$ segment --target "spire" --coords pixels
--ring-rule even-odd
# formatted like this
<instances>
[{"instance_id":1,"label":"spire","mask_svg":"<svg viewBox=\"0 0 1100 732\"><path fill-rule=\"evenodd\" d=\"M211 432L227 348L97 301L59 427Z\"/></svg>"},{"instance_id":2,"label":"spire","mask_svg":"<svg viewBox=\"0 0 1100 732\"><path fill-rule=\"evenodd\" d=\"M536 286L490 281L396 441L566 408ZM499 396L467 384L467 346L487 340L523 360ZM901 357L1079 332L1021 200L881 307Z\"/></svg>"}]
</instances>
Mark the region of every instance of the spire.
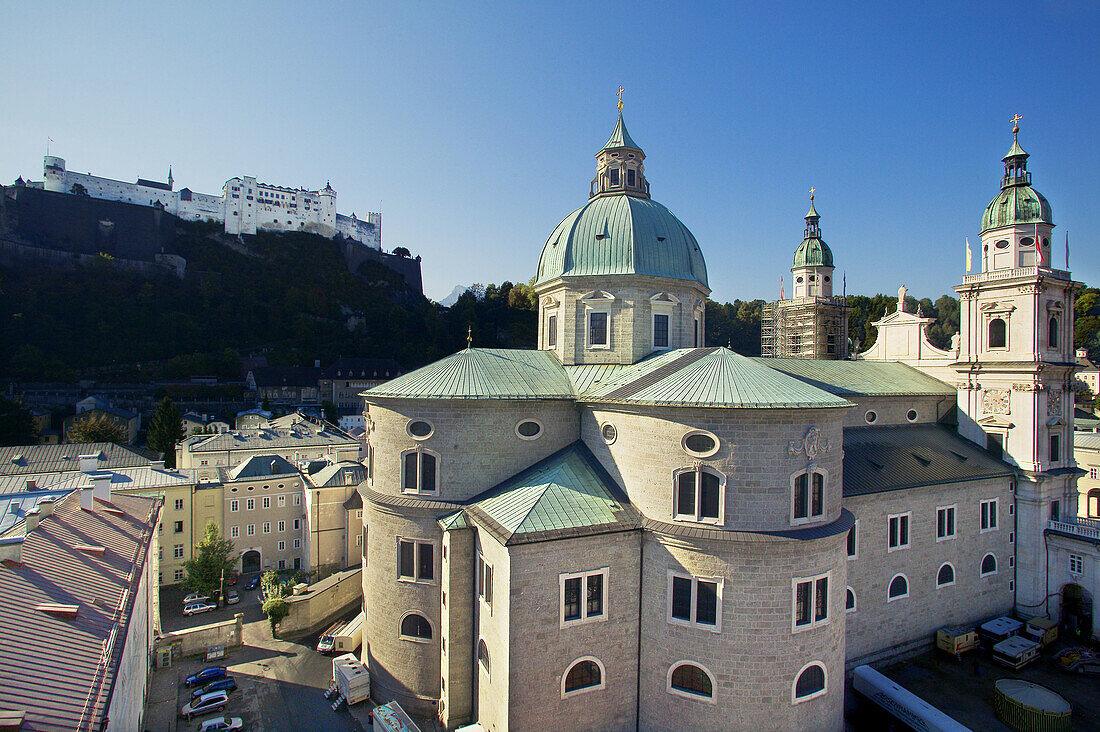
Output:
<instances>
[{"instance_id":1,"label":"spire","mask_svg":"<svg viewBox=\"0 0 1100 732\"><path fill-rule=\"evenodd\" d=\"M806 224L806 228L804 232L804 238L820 238L820 234L819 223L820 217L814 205L814 194L816 189L811 186L810 193L810 207L805 217Z\"/></svg>"},{"instance_id":2,"label":"spire","mask_svg":"<svg viewBox=\"0 0 1100 732\"><path fill-rule=\"evenodd\" d=\"M172 168L170 164L170 166L167 181L169 189L170 191L173 186L173 181Z\"/></svg>"},{"instance_id":3,"label":"spire","mask_svg":"<svg viewBox=\"0 0 1100 732\"><path fill-rule=\"evenodd\" d=\"M1010 120L1013 124L1013 143L1009 151L1002 159L1005 164L1005 173L1002 179L1002 189L1018 185L1030 185L1031 177L1026 168L1029 154L1024 151L1018 142L1019 127L1018 123L1022 116L1017 114Z\"/></svg>"},{"instance_id":4,"label":"spire","mask_svg":"<svg viewBox=\"0 0 1100 732\"><path fill-rule=\"evenodd\" d=\"M644 176L644 164L645 154L629 135L622 114L622 96L623 88L619 86L618 115L617 122L606 144L596 153L597 163L597 175L590 187L590 197L605 193L626 194L645 198L649 198L649 185Z\"/></svg>"},{"instance_id":5,"label":"spire","mask_svg":"<svg viewBox=\"0 0 1100 732\"><path fill-rule=\"evenodd\" d=\"M641 151L641 148L631 139L624 122L622 112L620 107L617 123L611 135L608 140L599 152L624 148L628 148Z\"/></svg>"}]
</instances>

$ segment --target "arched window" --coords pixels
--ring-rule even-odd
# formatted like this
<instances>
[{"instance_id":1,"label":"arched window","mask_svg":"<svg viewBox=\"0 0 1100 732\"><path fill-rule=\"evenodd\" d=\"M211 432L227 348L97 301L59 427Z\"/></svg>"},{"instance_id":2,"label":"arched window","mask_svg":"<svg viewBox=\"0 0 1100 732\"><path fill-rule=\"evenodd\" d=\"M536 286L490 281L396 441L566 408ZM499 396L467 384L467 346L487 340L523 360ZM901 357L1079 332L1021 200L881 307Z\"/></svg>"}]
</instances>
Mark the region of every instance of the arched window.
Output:
<instances>
[{"instance_id":1,"label":"arched window","mask_svg":"<svg viewBox=\"0 0 1100 732\"><path fill-rule=\"evenodd\" d=\"M1057 317L1051 317L1049 323L1048 343L1050 348L1058 348L1058 331L1059 323Z\"/></svg>"},{"instance_id":2,"label":"arched window","mask_svg":"<svg viewBox=\"0 0 1100 732\"><path fill-rule=\"evenodd\" d=\"M984 556L981 563L981 576L986 576L994 574L997 572L997 562L995 556L990 553Z\"/></svg>"},{"instance_id":3,"label":"arched window","mask_svg":"<svg viewBox=\"0 0 1100 732\"><path fill-rule=\"evenodd\" d=\"M707 670L688 661L671 667L669 675L669 691L684 696L713 700L713 678Z\"/></svg>"},{"instance_id":4,"label":"arched window","mask_svg":"<svg viewBox=\"0 0 1100 732\"><path fill-rule=\"evenodd\" d=\"M988 348L1003 348L1007 347L1007 332L1005 320L1001 318L995 318L990 321L988 328Z\"/></svg>"},{"instance_id":5,"label":"arched window","mask_svg":"<svg viewBox=\"0 0 1100 732\"><path fill-rule=\"evenodd\" d=\"M824 494L826 479L824 471L814 469L795 474L792 478L792 524L803 523L824 515Z\"/></svg>"},{"instance_id":6,"label":"arched window","mask_svg":"<svg viewBox=\"0 0 1100 732\"><path fill-rule=\"evenodd\" d=\"M889 585L888 594L888 601L891 601L908 597L909 591L907 578L902 573L894 576Z\"/></svg>"},{"instance_id":7,"label":"arched window","mask_svg":"<svg viewBox=\"0 0 1100 732\"><path fill-rule=\"evenodd\" d=\"M952 585L955 583L955 571L953 565L950 563L944 563L937 572L937 587L942 587Z\"/></svg>"},{"instance_id":8,"label":"arched window","mask_svg":"<svg viewBox=\"0 0 1100 732\"><path fill-rule=\"evenodd\" d=\"M485 642L482 638L478 643L477 654L479 664L484 673L488 676L490 673L490 659L488 650Z\"/></svg>"},{"instance_id":9,"label":"arched window","mask_svg":"<svg viewBox=\"0 0 1100 732\"><path fill-rule=\"evenodd\" d=\"M437 493L438 454L420 448L402 453L402 485L405 493Z\"/></svg>"},{"instance_id":10,"label":"arched window","mask_svg":"<svg viewBox=\"0 0 1100 732\"><path fill-rule=\"evenodd\" d=\"M822 664L814 662L804 667L797 676L793 689L793 703L798 703L826 694L826 670Z\"/></svg>"},{"instance_id":11,"label":"arched window","mask_svg":"<svg viewBox=\"0 0 1100 732\"><path fill-rule=\"evenodd\" d=\"M722 496L724 477L713 469L703 466L677 471L675 478L675 493L674 510L676 519L715 523L721 523Z\"/></svg>"},{"instance_id":12,"label":"arched window","mask_svg":"<svg viewBox=\"0 0 1100 732\"><path fill-rule=\"evenodd\" d=\"M418 614L410 613L401 620L400 629L401 638L421 640L430 640L432 637L432 631L431 626L426 618Z\"/></svg>"},{"instance_id":13,"label":"arched window","mask_svg":"<svg viewBox=\"0 0 1100 732\"><path fill-rule=\"evenodd\" d=\"M574 694L605 687L604 675L602 666L596 658L587 657L575 661L565 674L563 682L562 693L563 698Z\"/></svg>"},{"instance_id":14,"label":"arched window","mask_svg":"<svg viewBox=\"0 0 1100 732\"><path fill-rule=\"evenodd\" d=\"M1094 488L1089 491L1087 495L1087 516L1094 518L1100 517L1100 488Z\"/></svg>"},{"instance_id":15,"label":"arched window","mask_svg":"<svg viewBox=\"0 0 1100 732\"><path fill-rule=\"evenodd\" d=\"M856 612L857 606L856 595L851 587L846 587L846 612Z\"/></svg>"}]
</instances>

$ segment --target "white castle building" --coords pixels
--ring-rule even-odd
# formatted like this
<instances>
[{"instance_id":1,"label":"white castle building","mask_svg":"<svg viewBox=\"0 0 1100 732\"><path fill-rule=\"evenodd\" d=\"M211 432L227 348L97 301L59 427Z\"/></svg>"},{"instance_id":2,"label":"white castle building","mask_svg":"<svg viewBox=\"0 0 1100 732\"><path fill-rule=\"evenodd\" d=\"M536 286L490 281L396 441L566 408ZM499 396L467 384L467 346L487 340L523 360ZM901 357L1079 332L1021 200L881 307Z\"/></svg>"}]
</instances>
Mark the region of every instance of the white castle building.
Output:
<instances>
[{"instance_id":1,"label":"white castle building","mask_svg":"<svg viewBox=\"0 0 1100 732\"><path fill-rule=\"evenodd\" d=\"M223 224L227 234L255 234L258 230L301 231L319 234L330 238L338 234L376 250L381 250L381 213L369 212L366 219L336 213L336 191L328 184L319 191L281 187L258 182L254 177L244 176L234 177L226 182L220 195L198 193L186 188L175 190L171 168L166 182L139 179L132 183L69 171L63 158L47 155L44 159L44 188L49 191L84 194L96 198L159 207L183 220L212 220Z\"/></svg>"},{"instance_id":2,"label":"white castle building","mask_svg":"<svg viewBox=\"0 0 1100 732\"><path fill-rule=\"evenodd\" d=\"M438 715L448 730L476 721L485 730L842 730L846 673L854 666L927 648L942 625L975 624L1004 613L1057 618L1071 628L1090 624L1100 586L1100 525L1076 516L1078 471L1073 458L1073 293L1082 285L1050 264L1051 207L1031 186L1025 154L1014 141L999 191L981 219L981 272L962 277L960 337L953 352L934 349L925 337L930 320L899 308L880 321L877 346L857 360L750 358L703 343L708 274L701 247L686 226L650 196L642 149L628 135L621 113L611 137L599 152L589 200L557 225L542 248L535 279L540 319L536 350L467 349L365 392L368 480L363 493L364 662L369 664L374 696Z\"/></svg>"}]
</instances>

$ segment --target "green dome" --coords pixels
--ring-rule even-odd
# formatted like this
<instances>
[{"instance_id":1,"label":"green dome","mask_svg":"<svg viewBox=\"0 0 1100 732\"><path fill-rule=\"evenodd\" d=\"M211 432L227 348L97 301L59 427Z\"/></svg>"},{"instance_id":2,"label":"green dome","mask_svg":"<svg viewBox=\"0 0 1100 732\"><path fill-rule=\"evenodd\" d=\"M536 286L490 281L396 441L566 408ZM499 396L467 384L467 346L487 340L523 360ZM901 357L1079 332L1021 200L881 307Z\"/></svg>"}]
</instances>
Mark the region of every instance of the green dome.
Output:
<instances>
[{"instance_id":1,"label":"green dome","mask_svg":"<svg viewBox=\"0 0 1100 732\"><path fill-rule=\"evenodd\" d=\"M647 275L695 281L709 288L704 258L694 236L667 208L653 200L629 195L598 195L569 215L557 226L544 245L537 272L536 285L563 276L604 275Z\"/></svg>"},{"instance_id":2,"label":"green dome","mask_svg":"<svg viewBox=\"0 0 1100 732\"><path fill-rule=\"evenodd\" d=\"M1050 204L1040 193L1028 185L1012 185L1003 189L987 206L981 220L981 232L1000 227L1021 224L1047 223L1053 225L1053 217Z\"/></svg>"},{"instance_id":3,"label":"green dome","mask_svg":"<svg viewBox=\"0 0 1100 732\"><path fill-rule=\"evenodd\" d=\"M805 238L794 254L793 268L821 266L833 267L833 256L829 247L821 238L814 236Z\"/></svg>"}]
</instances>

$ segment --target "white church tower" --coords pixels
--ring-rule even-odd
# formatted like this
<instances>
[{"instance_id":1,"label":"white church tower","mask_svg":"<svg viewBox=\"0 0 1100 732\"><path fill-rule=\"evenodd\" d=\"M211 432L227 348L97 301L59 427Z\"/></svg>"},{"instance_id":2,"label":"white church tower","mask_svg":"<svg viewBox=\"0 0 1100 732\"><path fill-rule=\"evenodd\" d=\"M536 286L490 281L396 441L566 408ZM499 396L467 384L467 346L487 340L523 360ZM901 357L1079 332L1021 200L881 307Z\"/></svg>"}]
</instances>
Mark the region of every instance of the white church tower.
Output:
<instances>
[{"instance_id":1,"label":"white church tower","mask_svg":"<svg viewBox=\"0 0 1100 732\"><path fill-rule=\"evenodd\" d=\"M961 327L960 348L956 365L960 433L1021 468L1014 507L985 502L961 512L959 521L973 522L978 531L1015 531L1016 551L1016 606L1021 613L1041 614L1047 592L1043 562L1043 533L1049 519L1076 512L1076 471L1072 452L1073 376L1073 294L1084 285L1073 281L1069 272L1052 268L1050 240L1054 222L1049 202L1031 187L1031 175L1027 170L1028 154L1018 145L1018 116L1013 119L1014 142L1006 157L1000 192L984 210L981 233L981 273L965 275L963 284L954 288L960 297Z\"/></svg>"}]
</instances>

